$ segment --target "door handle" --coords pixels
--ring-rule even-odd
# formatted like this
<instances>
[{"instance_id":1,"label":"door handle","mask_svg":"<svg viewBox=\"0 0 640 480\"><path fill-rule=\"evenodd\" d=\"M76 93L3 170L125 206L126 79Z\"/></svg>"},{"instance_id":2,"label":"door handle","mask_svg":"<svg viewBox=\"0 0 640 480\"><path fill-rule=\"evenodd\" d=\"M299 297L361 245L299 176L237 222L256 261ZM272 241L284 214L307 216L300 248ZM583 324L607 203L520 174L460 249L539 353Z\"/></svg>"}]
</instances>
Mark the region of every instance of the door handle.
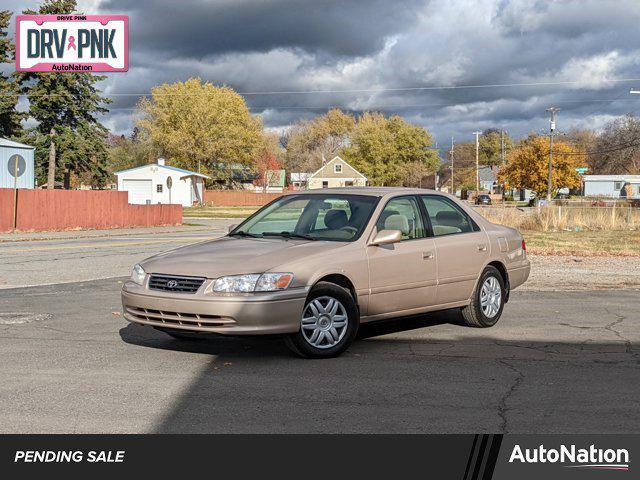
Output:
<instances>
[{"instance_id":1,"label":"door handle","mask_svg":"<svg viewBox=\"0 0 640 480\"><path fill-rule=\"evenodd\" d=\"M478 251L485 251L487 250L487 246L484 244L478 244L477 247Z\"/></svg>"},{"instance_id":2,"label":"door handle","mask_svg":"<svg viewBox=\"0 0 640 480\"><path fill-rule=\"evenodd\" d=\"M422 258L425 260L429 259L433 259L434 257L434 255L432 251L422 252Z\"/></svg>"}]
</instances>

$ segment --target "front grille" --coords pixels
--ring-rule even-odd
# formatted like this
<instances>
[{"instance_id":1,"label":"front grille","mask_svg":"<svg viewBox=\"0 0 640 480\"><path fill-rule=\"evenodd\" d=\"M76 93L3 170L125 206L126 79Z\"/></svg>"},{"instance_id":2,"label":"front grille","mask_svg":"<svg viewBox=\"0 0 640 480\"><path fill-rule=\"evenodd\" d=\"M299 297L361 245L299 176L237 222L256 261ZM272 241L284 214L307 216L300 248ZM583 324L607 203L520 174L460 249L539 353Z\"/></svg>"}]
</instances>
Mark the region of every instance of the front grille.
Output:
<instances>
[{"instance_id":1,"label":"front grille","mask_svg":"<svg viewBox=\"0 0 640 480\"><path fill-rule=\"evenodd\" d=\"M197 277L187 277L167 275L151 274L149 281L149 289L180 293L196 293L205 280L205 278Z\"/></svg>"},{"instance_id":2,"label":"front grille","mask_svg":"<svg viewBox=\"0 0 640 480\"><path fill-rule=\"evenodd\" d=\"M221 317L217 315L176 312L144 308L129 306L125 306L125 311L136 319L156 325L161 324L169 326L198 327L221 327L236 323L231 319Z\"/></svg>"},{"instance_id":3,"label":"front grille","mask_svg":"<svg viewBox=\"0 0 640 480\"><path fill-rule=\"evenodd\" d=\"M224 319L219 315L211 315L200 313L170 312L163 310L157 310L149 308L132 307L128 305L125 308L128 313L141 320L146 320L152 322L159 322L177 325L196 325L202 327L206 326L215 327L221 327L229 323L229 319Z\"/></svg>"}]
</instances>

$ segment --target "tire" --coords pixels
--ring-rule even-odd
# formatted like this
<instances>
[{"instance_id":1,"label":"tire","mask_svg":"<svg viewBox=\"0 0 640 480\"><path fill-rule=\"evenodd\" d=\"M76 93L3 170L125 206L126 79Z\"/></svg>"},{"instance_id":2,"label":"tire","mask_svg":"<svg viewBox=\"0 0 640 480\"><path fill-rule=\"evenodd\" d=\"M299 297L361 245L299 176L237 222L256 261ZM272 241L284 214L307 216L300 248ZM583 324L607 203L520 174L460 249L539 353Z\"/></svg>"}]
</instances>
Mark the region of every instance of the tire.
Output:
<instances>
[{"instance_id":1,"label":"tire","mask_svg":"<svg viewBox=\"0 0 640 480\"><path fill-rule=\"evenodd\" d=\"M160 328L156 328L156 330L160 331L173 338L178 340L189 341L197 341L202 339L200 335L196 333L183 332L170 329Z\"/></svg>"},{"instance_id":2,"label":"tire","mask_svg":"<svg viewBox=\"0 0 640 480\"><path fill-rule=\"evenodd\" d=\"M286 337L285 342L294 353L305 358L328 358L335 357L344 352L353 341L356 336L359 325L359 313L355 302L349 291L335 284L326 282L320 282L311 289L302 312L299 331Z\"/></svg>"},{"instance_id":3,"label":"tire","mask_svg":"<svg viewBox=\"0 0 640 480\"><path fill-rule=\"evenodd\" d=\"M503 310L506 296L505 282L500 272L494 266L487 266L482 273L472 295L471 302L468 306L462 308L462 315L467 326L479 328L485 328L490 327L496 324L500 318ZM486 303L483 308L483 298L486 294L491 295L495 301ZM496 306L496 296L498 303Z\"/></svg>"}]
</instances>

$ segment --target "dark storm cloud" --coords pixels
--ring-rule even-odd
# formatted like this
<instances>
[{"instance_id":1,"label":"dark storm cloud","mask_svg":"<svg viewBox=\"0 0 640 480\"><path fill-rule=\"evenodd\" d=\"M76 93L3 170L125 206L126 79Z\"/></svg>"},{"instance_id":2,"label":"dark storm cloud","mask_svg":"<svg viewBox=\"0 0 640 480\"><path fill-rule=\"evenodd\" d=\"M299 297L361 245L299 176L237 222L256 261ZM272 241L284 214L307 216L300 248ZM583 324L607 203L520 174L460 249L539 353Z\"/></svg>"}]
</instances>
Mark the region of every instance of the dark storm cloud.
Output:
<instances>
[{"instance_id":1,"label":"dark storm cloud","mask_svg":"<svg viewBox=\"0 0 640 480\"><path fill-rule=\"evenodd\" d=\"M370 54L380 48L386 36L403 30L415 20L414 10L425 0L332 0L305 2L297 0L236 0L214 1L188 0L181 1L171 0L108 0L101 5L102 9L116 12L129 12L136 27L133 40L144 48L161 51L167 54L199 58L216 53L254 51L264 52L276 48L299 48L310 51L325 51L331 54L349 56Z\"/></svg>"},{"instance_id":2,"label":"dark storm cloud","mask_svg":"<svg viewBox=\"0 0 640 480\"><path fill-rule=\"evenodd\" d=\"M562 108L557 123L562 130L574 127L600 128L607 120L628 112L640 113L640 96L629 96L629 86L640 87L640 82L616 83L606 79L640 78L640 1L581 0L541 1L529 0L201 0L80 0L78 9L88 13L129 13L130 21L131 70L125 74L109 74L102 87L115 100L105 123L116 132L127 132L134 122L133 109L141 93L147 93L155 85L196 76L213 83L229 85L240 92L317 91L313 93L244 95L253 113L261 114L267 128L283 128L300 118L310 118L336 106L356 113L366 110L380 110L387 114L399 114L430 129L441 144L449 142L452 135L459 141L472 139L472 131L492 127L504 128L516 136L549 128L545 108L554 104ZM401 91L388 90L400 87L524 84L540 85ZM25 3L8 0L17 10Z\"/></svg>"}]
</instances>

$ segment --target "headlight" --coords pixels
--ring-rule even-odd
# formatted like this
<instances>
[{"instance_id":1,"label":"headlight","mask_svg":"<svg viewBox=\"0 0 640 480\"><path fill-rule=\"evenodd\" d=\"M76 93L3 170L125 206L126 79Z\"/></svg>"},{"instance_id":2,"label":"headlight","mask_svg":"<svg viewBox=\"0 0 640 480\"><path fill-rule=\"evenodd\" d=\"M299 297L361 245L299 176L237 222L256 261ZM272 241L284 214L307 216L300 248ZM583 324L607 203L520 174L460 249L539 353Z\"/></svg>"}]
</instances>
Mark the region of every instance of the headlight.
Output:
<instances>
[{"instance_id":1,"label":"headlight","mask_svg":"<svg viewBox=\"0 0 640 480\"><path fill-rule=\"evenodd\" d=\"M271 291L283 290L288 288L294 277L292 273L266 273L264 274L254 274L227 276L218 278L215 282L212 289L215 292L227 292L225 293L238 292Z\"/></svg>"},{"instance_id":2,"label":"headlight","mask_svg":"<svg viewBox=\"0 0 640 480\"><path fill-rule=\"evenodd\" d=\"M138 264L137 264L132 268L131 280L137 284L142 285L143 285L146 274L146 273L142 267Z\"/></svg>"},{"instance_id":3,"label":"headlight","mask_svg":"<svg viewBox=\"0 0 640 480\"><path fill-rule=\"evenodd\" d=\"M218 292L250 292L254 291L258 278L261 276L257 274L251 274L247 275L240 275L220 277L214 282L213 291Z\"/></svg>"},{"instance_id":4,"label":"headlight","mask_svg":"<svg viewBox=\"0 0 640 480\"><path fill-rule=\"evenodd\" d=\"M265 273L260 276L257 282L255 290L258 291L273 291L282 290L287 289L294 277L292 273Z\"/></svg>"}]
</instances>

